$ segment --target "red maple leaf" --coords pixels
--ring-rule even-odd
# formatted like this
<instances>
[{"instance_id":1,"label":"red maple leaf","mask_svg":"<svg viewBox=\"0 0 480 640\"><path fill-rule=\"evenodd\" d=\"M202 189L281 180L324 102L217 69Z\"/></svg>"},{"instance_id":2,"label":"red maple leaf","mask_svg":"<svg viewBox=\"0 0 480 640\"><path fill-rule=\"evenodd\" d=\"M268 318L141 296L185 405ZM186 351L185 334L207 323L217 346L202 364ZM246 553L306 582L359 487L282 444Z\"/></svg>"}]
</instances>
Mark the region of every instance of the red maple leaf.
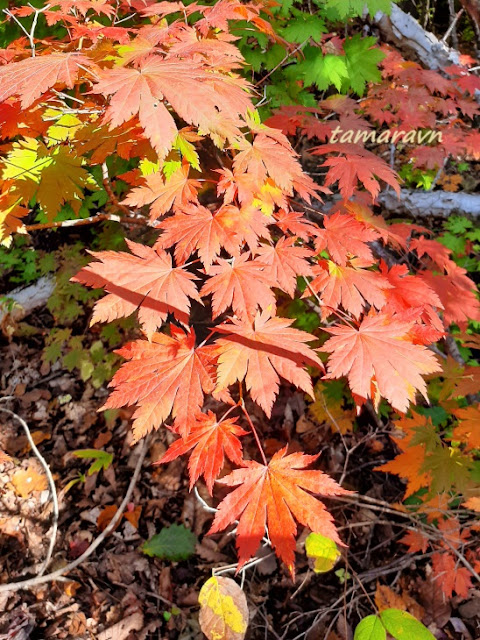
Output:
<instances>
[{"instance_id":1,"label":"red maple leaf","mask_svg":"<svg viewBox=\"0 0 480 640\"><path fill-rule=\"evenodd\" d=\"M253 320L257 310L268 310L273 314L276 308L276 300L271 288L271 280L264 264L259 261L250 259L250 253L246 252L238 257L230 260L218 259L218 265L211 267L210 272L211 276L203 286L200 295L205 296L212 294L212 315L214 319L231 306L235 314L240 318Z\"/></svg>"},{"instance_id":2,"label":"red maple leaf","mask_svg":"<svg viewBox=\"0 0 480 640\"><path fill-rule=\"evenodd\" d=\"M188 435L189 428L202 406L204 395L214 391L214 364L215 358L212 347L206 346L195 348L195 333L192 328L186 333L172 324L170 328L171 336L155 333L150 342L146 340L139 340L129 343L116 352L129 361L121 366L109 384L114 390L102 408L106 409L137 405L133 418L133 427L134 441L137 441L151 431L158 428L171 414L175 421L175 429L184 437Z\"/></svg>"},{"instance_id":3,"label":"red maple leaf","mask_svg":"<svg viewBox=\"0 0 480 640\"><path fill-rule=\"evenodd\" d=\"M357 183L361 182L371 195L374 200L380 191L380 185L376 177L387 183L399 194L400 190L398 176L387 163L376 155L355 144L330 143L311 150L313 155L325 155L331 152L337 152L344 155L328 158L322 166L329 167L324 183L326 187L338 181L342 197L347 200L353 195L357 187Z\"/></svg>"},{"instance_id":4,"label":"red maple leaf","mask_svg":"<svg viewBox=\"0 0 480 640\"><path fill-rule=\"evenodd\" d=\"M163 464L173 460L193 449L189 459L190 491L201 475L203 475L210 495L212 495L214 481L219 475L224 465L225 455L232 461L239 465L242 465L242 446L239 437L248 433L236 424L238 418L232 418L218 421L216 415L210 410L207 414L199 413L191 423L188 434L185 439L180 438L172 444L164 455L158 462Z\"/></svg>"},{"instance_id":5,"label":"red maple leaf","mask_svg":"<svg viewBox=\"0 0 480 640\"><path fill-rule=\"evenodd\" d=\"M463 598L468 597L469 590L472 585L470 571L465 567L458 567L456 561L452 554L444 552L437 552L432 555L432 562L434 577L435 581L439 584L446 598L450 599L454 591Z\"/></svg>"},{"instance_id":6,"label":"red maple leaf","mask_svg":"<svg viewBox=\"0 0 480 640\"><path fill-rule=\"evenodd\" d=\"M220 504L209 533L215 533L224 529L238 519L237 534L237 546L239 554L238 570L254 555L268 526L268 534L277 555L287 566L294 579L294 565L295 537L297 530L295 519L308 527L314 532L319 533L341 544L333 519L321 501L313 497L311 493L327 497L352 493L341 487L331 478L321 471L304 469L316 460L318 456L305 455L300 453L286 454L286 447L274 454L268 466L254 461L243 461L243 468L235 470L230 474L218 481L223 484L237 487Z\"/></svg>"},{"instance_id":7,"label":"red maple leaf","mask_svg":"<svg viewBox=\"0 0 480 640\"><path fill-rule=\"evenodd\" d=\"M374 260L372 252L367 243L376 240L380 237L379 233L375 230L367 227L362 223L357 221L350 215L337 212L330 216L324 217L324 229L317 230L316 246L316 250L320 252L327 249L333 261L345 267L349 258L356 256L363 259L365 264L373 264Z\"/></svg>"},{"instance_id":8,"label":"red maple leaf","mask_svg":"<svg viewBox=\"0 0 480 640\"><path fill-rule=\"evenodd\" d=\"M155 249L127 240L128 245L133 254L113 251L90 252L99 262L92 262L77 273L71 280L95 288L103 288L109 294L95 304L91 324L98 322L109 322L115 319L129 316L138 309L138 320L149 338L167 318L168 313L172 313L182 324L188 324L190 307L190 298L202 303L194 282L198 278L181 267L173 267L171 256L159 248Z\"/></svg>"},{"instance_id":9,"label":"red maple leaf","mask_svg":"<svg viewBox=\"0 0 480 640\"><path fill-rule=\"evenodd\" d=\"M447 326L453 323L464 325L471 320L480 321L480 303L475 293L475 284L467 275L467 271L459 266L451 260L448 269L448 275L435 273L431 271L422 271L418 275L431 289L435 291L442 303L444 310L444 321Z\"/></svg>"},{"instance_id":10,"label":"red maple leaf","mask_svg":"<svg viewBox=\"0 0 480 640\"><path fill-rule=\"evenodd\" d=\"M427 386L422 376L442 370L433 353L421 345L412 344L409 333L416 321L381 313L369 315L363 319L358 329L351 326L337 326L326 330L333 335L323 346L321 350L331 354L328 363L328 378L336 378L346 375L352 392L361 399L372 398L377 405L380 396L386 398L394 408L402 412L407 412L410 402L414 402L416 391L427 397Z\"/></svg>"},{"instance_id":11,"label":"red maple leaf","mask_svg":"<svg viewBox=\"0 0 480 640\"><path fill-rule=\"evenodd\" d=\"M250 393L253 400L270 416L274 401L279 389L280 376L300 388L313 397L312 380L303 365L308 365L323 369L323 365L315 352L305 344L316 339L311 334L290 327L293 321L278 317L269 317L268 312L257 316L253 324L232 319L232 323L222 323L214 329L227 336L216 341L216 352L218 356L218 377L217 390L223 390L235 382L245 380L247 389Z\"/></svg>"}]
</instances>

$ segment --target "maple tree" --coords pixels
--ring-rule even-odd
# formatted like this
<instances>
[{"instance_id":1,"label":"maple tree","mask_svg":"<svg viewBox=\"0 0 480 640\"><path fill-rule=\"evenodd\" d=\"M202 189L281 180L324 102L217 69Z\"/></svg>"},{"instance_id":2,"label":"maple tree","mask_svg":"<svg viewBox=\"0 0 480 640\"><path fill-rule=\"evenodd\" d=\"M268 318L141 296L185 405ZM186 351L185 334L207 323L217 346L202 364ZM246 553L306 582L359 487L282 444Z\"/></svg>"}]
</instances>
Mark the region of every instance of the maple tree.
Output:
<instances>
[{"instance_id":1,"label":"maple tree","mask_svg":"<svg viewBox=\"0 0 480 640\"><path fill-rule=\"evenodd\" d=\"M368 92L363 102L336 95L313 107L285 108L264 124L255 108L253 86L241 75L245 62L230 30L235 21L245 21L273 43L279 39L260 13L269 3L222 0L209 5L129 0L75 3L62 0L41 10L49 25L63 24L67 35L31 43L24 36L5 49L0 68L2 207L0 214L1 240L7 244L14 231L29 232L31 215L48 226L67 212L81 220L92 213L95 192L104 192L110 209L126 223L142 224L156 233L151 243L128 241L129 252L112 251L92 252L93 258L72 280L107 293L95 305L91 322L107 322L136 313L143 336L117 350L124 361L110 383L112 391L103 408L133 407L133 441L165 426L176 438L159 463L188 454L191 489L202 475L211 494L216 481L231 490L219 504L210 532L219 532L235 522L240 569L255 554L266 530L274 550L293 576L297 522L340 543L332 517L320 499L349 493L329 476L313 467L318 457L281 448L267 461L260 432L248 413L254 403L270 418L282 381L315 398L313 378L347 380L357 412L367 403L377 409L384 398L396 411L406 414L419 395L427 397L427 376L446 373L430 346L444 337L452 322L465 331L469 320L480 321L480 307L467 271L455 263L451 249L424 235L429 231L411 223L388 224L371 210L383 182L399 192L399 176L384 160L350 139L311 148L312 156L328 156L323 185L306 175L288 136L296 132L324 143L337 125L346 128L386 123L408 129L431 126L437 112L444 114L444 143L415 150L414 164L441 165L446 155L459 151L478 154L478 136L467 131L466 121L479 111L471 95L479 85L466 67L449 67L449 80L402 59L395 51L375 49L371 38L335 42L342 64L324 56L311 84L340 87L363 51L373 68L350 84L355 92ZM419 489L453 491L470 500L469 466L479 442L473 425L479 410L456 405L452 413L458 422L449 437L460 446L448 448L443 440L421 440L409 425L406 438L397 442L402 453L381 469L408 478L408 495ZM280 301L303 296L324 323L314 334L293 326L293 320L279 315ZM337 182L341 198L326 216L322 211L322 199ZM460 396L470 393L467 369L452 381ZM261 461L245 457L241 439L253 438ZM467 581L463 573L444 588L463 595ZM437 570L448 573L452 558L438 553ZM396 254L399 264L386 265L378 246ZM37 10L27 6L10 10L19 19ZM220 479L227 459L238 467ZM131 18L126 27L116 20L119 12ZM318 121L326 113L338 114L338 120ZM460 475L451 472L453 464L464 469ZM124 159L121 171L111 157Z\"/></svg>"}]
</instances>

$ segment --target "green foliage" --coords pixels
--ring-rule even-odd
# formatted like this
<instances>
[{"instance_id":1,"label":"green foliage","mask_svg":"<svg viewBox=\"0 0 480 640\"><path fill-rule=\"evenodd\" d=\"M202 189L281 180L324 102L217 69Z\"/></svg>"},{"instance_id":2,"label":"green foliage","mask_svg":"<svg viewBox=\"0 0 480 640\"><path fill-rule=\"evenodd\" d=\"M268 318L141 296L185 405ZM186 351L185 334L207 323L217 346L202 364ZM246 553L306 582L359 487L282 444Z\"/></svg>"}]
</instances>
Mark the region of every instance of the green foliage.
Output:
<instances>
[{"instance_id":1,"label":"green foliage","mask_svg":"<svg viewBox=\"0 0 480 640\"><path fill-rule=\"evenodd\" d=\"M369 615L360 622L355 629L354 640L385 640L387 636L387 631L396 640L434 640L434 636L425 626L409 613L398 609L390 608L379 613L379 615Z\"/></svg>"},{"instance_id":2,"label":"green foliage","mask_svg":"<svg viewBox=\"0 0 480 640\"><path fill-rule=\"evenodd\" d=\"M346 40L343 47L345 52L347 69L349 78L349 83L352 90L362 96L367 83L372 82L379 82L381 79L381 75L377 65L384 59L385 54L377 48L375 48L376 39L372 37L362 38L360 34L357 34L351 38Z\"/></svg>"},{"instance_id":3,"label":"green foliage","mask_svg":"<svg viewBox=\"0 0 480 640\"><path fill-rule=\"evenodd\" d=\"M85 382L90 381L94 388L98 388L111 379L119 362L119 357L114 353L107 351L102 340L98 340L89 346L85 346L86 338L82 336L73 336L70 328L53 328L46 339L46 346L43 353L43 360L51 364L59 360L68 371L78 370L81 380ZM114 346L122 340L118 327L126 322L118 322L102 334L108 344Z\"/></svg>"},{"instance_id":4,"label":"green foliage","mask_svg":"<svg viewBox=\"0 0 480 640\"><path fill-rule=\"evenodd\" d=\"M197 539L193 532L182 525L174 525L163 528L160 532L142 545L142 552L146 555L166 559L170 561L177 561L186 560L195 553L195 547Z\"/></svg>"},{"instance_id":5,"label":"green foliage","mask_svg":"<svg viewBox=\"0 0 480 640\"><path fill-rule=\"evenodd\" d=\"M354 640L386 640L386 631L380 619L375 615L370 615L362 619L355 629Z\"/></svg>"},{"instance_id":6,"label":"green foliage","mask_svg":"<svg viewBox=\"0 0 480 640\"><path fill-rule=\"evenodd\" d=\"M392 635L395 640L411 640L413 637L416 640L434 640L433 634L420 622L408 612L392 608L384 610L380 614L380 618L388 633Z\"/></svg>"},{"instance_id":7,"label":"green foliage","mask_svg":"<svg viewBox=\"0 0 480 640\"><path fill-rule=\"evenodd\" d=\"M90 449L86 449L82 450L77 450L72 453L77 457L83 459L94 459L87 472L87 475L90 476L101 471L102 469L105 471L109 468L113 460L113 454L107 452L102 450Z\"/></svg>"}]
</instances>

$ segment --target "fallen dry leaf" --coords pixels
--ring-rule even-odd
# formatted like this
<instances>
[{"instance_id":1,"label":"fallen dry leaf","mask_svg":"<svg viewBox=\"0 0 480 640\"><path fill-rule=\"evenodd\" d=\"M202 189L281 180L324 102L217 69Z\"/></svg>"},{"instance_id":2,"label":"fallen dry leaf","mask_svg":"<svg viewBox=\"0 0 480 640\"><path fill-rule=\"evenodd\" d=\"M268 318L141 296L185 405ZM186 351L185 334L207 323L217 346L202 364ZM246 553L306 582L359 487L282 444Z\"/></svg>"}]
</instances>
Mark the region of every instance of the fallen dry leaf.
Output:
<instances>
[{"instance_id":1,"label":"fallen dry leaf","mask_svg":"<svg viewBox=\"0 0 480 640\"><path fill-rule=\"evenodd\" d=\"M48 485L46 476L42 473L39 473L34 467L30 465L27 470L21 469L15 472L12 478L12 483L17 494L22 498L26 498L34 491L42 491L46 489Z\"/></svg>"}]
</instances>

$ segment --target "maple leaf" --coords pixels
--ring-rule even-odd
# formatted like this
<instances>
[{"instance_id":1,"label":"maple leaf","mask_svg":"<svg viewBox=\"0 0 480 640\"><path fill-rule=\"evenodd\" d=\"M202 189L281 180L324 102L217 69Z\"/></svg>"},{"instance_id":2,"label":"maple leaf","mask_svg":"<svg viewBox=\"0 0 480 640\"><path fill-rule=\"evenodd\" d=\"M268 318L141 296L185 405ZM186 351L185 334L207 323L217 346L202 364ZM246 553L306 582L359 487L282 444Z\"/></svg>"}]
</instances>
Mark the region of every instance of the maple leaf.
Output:
<instances>
[{"instance_id":1,"label":"maple leaf","mask_svg":"<svg viewBox=\"0 0 480 640\"><path fill-rule=\"evenodd\" d=\"M430 543L428 536L426 536L420 531L409 531L398 541L409 547L408 548L408 552L411 553L419 553L417 552L425 553Z\"/></svg>"},{"instance_id":2,"label":"maple leaf","mask_svg":"<svg viewBox=\"0 0 480 640\"><path fill-rule=\"evenodd\" d=\"M453 323L464 325L470 320L480 321L480 303L474 292L476 287L473 281L468 278L466 270L451 262L448 267L448 274L438 274L428 270L417 274L429 287L435 291L442 303L444 310L444 321L447 326Z\"/></svg>"},{"instance_id":3,"label":"maple leaf","mask_svg":"<svg viewBox=\"0 0 480 640\"><path fill-rule=\"evenodd\" d=\"M329 167L324 183L326 187L338 181L342 197L347 200L353 195L356 188L357 182L361 182L375 200L380 190L380 185L375 176L387 183L399 194L400 190L397 173L392 170L386 162L374 154L355 144L330 143L310 150L313 155L325 155L331 152L338 152L344 155L329 158L321 165Z\"/></svg>"},{"instance_id":4,"label":"maple leaf","mask_svg":"<svg viewBox=\"0 0 480 640\"><path fill-rule=\"evenodd\" d=\"M110 251L90 252L99 262L92 262L81 270L70 280L95 288L103 288L109 294L95 304L90 325L100 322L110 322L115 319L129 316L138 309L138 319L148 338L152 336L155 331L167 318L168 313L172 313L182 324L188 324L190 305L190 298L202 303L194 282L198 278L181 267L173 267L171 256L159 248L153 249L147 246L126 240L132 253Z\"/></svg>"},{"instance_id":5,"label":"maple leaf","mask_svg":"<svg viewBox=\"0 0 480 640\"><path fill-rule=\"evenodd\" d=\"M302 212L288 211L281 209L274 214L276 226L284 233L289 232L293 234L306 242L317 235L318 231L318 226L307 219Z\"/></svg>"},{"instance_id":6,"label":"maple leaf","mask_svg":"<svg viewBox=\"0 0 480 640\"><path fill-rule=\"evenodd\" d=\"M451 257L452 253L451 250L435 240L426 239L423 235L419 238L415 238L410 241L410 250L416 251L419 258L421 258L426 255L431 260L437 264L442 269L448 269L452 262Z\"/></svg>"},{"instance_id":7,"label":"maple leaf","mask_svg":"<svg viewBox=\"0 0 480 640\"><path fill-rule=\"evenodd\" d=\"M249 84L237 77L228 76L204 67L194 60L166 60L158 56L152 55L143 62L141 69L129 68L116 68L101 71L100 81L93 86L92 93L112 96L105 117L113 129L137 115L147 137L158 154L164 157L172 147L178 131L175 121L162 100L167 100L179 116L189 123L196 125L204 132L221 133L236 114L243 114L251 105L246 89ZM219 115L226 120L224 126L220 126Z\"/></svg>"},{"instance_id":8,"label":"maple leaf","mask_svg":"<svg viewBox=\"0 0 480 640\"><path fill-rule=\"evenodd\" d=\"M9 97L15 95L20 96L22 109L26 109L48 90L58 85L71 89L74 87L79 69L83 67L91 67L92 63L90 59L80 53L72 52L66 53L57 52L26 59L19 62L12 63L0 67L0 102L4 102Z\"/></svg>"},{"instance_id":9,"label":"maple leaf","mask_svg":"<svg viewBox=\"0 0 480 640\"><path fill-rule=\"evenodd\" d=\"M216 415L210 410L207 414L199 413L191 424L188 436L173 443L158 462L163 464L173 460L193 449L189 459L190 491L201 475L204 476L208 491L212 495L214 482L219 475L224 465L225 455L238 465L242 465L242 446L239 437L248 434L236 423L239 418L232 418L218 421Z\"/></svg>"},{"instance_id":10,"label":"maple leaf","mask_svg":"<svg viewBox=\"0 0 480 640\"><path fill-rule=\"evenodd\" d=\"M145 205L152 204L150 211L150 220L154 221L169 211L173 206L175 210L189 203L196 203L198 190L201 184L198 180L188 179L189 167L188 163L184 163L181 167L165 180L161 172L156 172L145 177L145 185L139 187L132 190L127 196L123 202L123 204L140 208Z\"/></svg>"},{"instance_id":11,"label":"maple leaf","mask_svg":"<svg viewBox=\"0 0 480 640\"><path fill-rule=\"evenodd\" d=\"M158 226L163 232L156 242L156 247L168 248L175 245L175 257L178 263L185 263L193 252L198 251L199 256L208 274L213 261L218 255L223 246L232 256L237 250L238 246L231 232L230 225L225 224L225 219L220 210L214 214L207 208L200 206L189 206L184 208L184 212L178 212L173 216L164 221Z\"/></svg>"},{"instance_id":12,"label":"maple leaf","mask_svg":"<svg viewBox=\"0 0 480 640\"><path fill-rule=\"evenodd\" d=\"M362 258L365 263L364 266L368 264L373 264L374 260L371 250L366 243L376 240L381 236L373 229L369 229L362 223L357 221L350 215L338 212L330 216L324 217L324 229L317 230L315 243L317 252L327 249L333 261L342 266L346 266L348 258L355 256Z\"/></svg>"},{"instance_id":13,"label":"maple leaf","mask_svg":"<svg viewBox=\"0 0 480 640\"><path fill-rule=\"evenodd\" d=\"M423 280L416 276L408 274L408 267L405 265L393 265L389 270L383 259L380 262L380 270L383 276L387 279L391 286L389 290L386 294L388 301L388 309L392 312L400 313L411 308L422 308L429 306L443 309L443 306L437 294Z\"/></svg>"},{"instance_id":14,"label":"maple leaf","mask_svg":"<svg viewBox=\"0 0 480 640\"><path fill-rule=\"evenodd\" d=\"M363 268L364 262L353 258L348 266L340 266L331 261L321 260L313 267L314 279L304 293L303 297L309 297L312 291L320 294L322 305L322 320L327 317L341 305L347 311L358 318L364 309L366 302L380 310L386 303L386 292L392 285L380 274Z\"/></svg>"},{"instance_id":15,"label":"maple leaf","mask_svg":"<svg viewBox=\"0 0 480 640\"><path fill-rule=\"evenodd\" d=\"M306 277L312 275L312 268L306 260L314 255L311 250L295 245L296 238L280 238L276 245L260 245L256 251L260 258L262 263L269 266L269 276L274 283L293 298L297 284L297 277L301 276Z\"/></svg>"},{"instance_id":16,"label":"maple leaf","mask_svg":"<svg viewBox=\"0 0 480 640\"><path fill-rule=\"evenodd\" d=\"M295 538L297 527L294 519L310 528L312 532L319 533L342 545L331 516L321 501L313 497L311 493L327 496L345 495L351 493L341 487L331 478L321 471L304 470L319 457L296 453L287 455L286 447L275 453L268 465L258 463L254 461L243 461L243 468L235 470L218 482L236 488L219 505L209 534L221 531L238 519L239 523L236 530L239 561L237 572L255 554L267 526L270 539L277 555L287 566L294 579L294 563Z\"/></svg>"},{"instance_id":17,"label":"maple leaf","mask_svg":"<svg viewBox=\"0 0 480 640\"><path fill-rule=\"evenodd\" d=\"M214 319L230 306L239 318L253 320L258 309L264 310L268 309L272 315L276 308L276 299L270 287L271 280L264 264L256 260L250 260L250 253L246 252L238 257L230 260L218 259L218 265L211 267L210 272L211 276L203 286L200 293L203 297L212 293L212 315Z\"/></svg>"},{"instance_id":18,"label":"maple leaf","mask_svg":"<svg viewBox=\"0 0 480 640\"><path fill-rule=\"evenodd\" d=\"M27 215L28 210L21 206L21 198L10 192L0 193L0 244L9 245L11 241L11 234L19 230L23 225L21 218Z\"/></svg>"},{"instance_id":19,"label":"maple leaf","mask_svg":"<svg viewBox=\"0 0 480 640\"><path fill-rule=\"evenodd\" d=\"M456 562L452 554L443 552L437 552L432 555L432 563L435 581L439 584L446 598L450 599L455 591L460 597L464 598L468 597L469 590L472 585L471 580L471 575L469 571L466 567L458 567Z\"/></svg>"},{"instance_id":20,"label":"maple leaf","mask_svg":"<svg viewBox=\"0 0 480 640\"><path fill-rule=\"evenodd\" d=\"M409 333L415 321L408 320L382 313L366 316L357 329L350 326L329 327L328 332L334 335L322 346L322 351L330 353L327 378L336 378L346 375L352 392L361 399L372 398L378 405L378 394L387 399L394 408L402 412L406 412L410 402L414 402L416 391L427 397L427 388L422 376L442 370L434 354L421 345L414 344L410 341Z\"/></svg>"},{"instance_id":21,"label":"maple leaf","mask_svg":"<svg viewBox=\"0 0 480 640\"><path fill-rule=\"evenodd\" d=\"M253 324L232 319L232 323L222 323L214 329L227 336L216 341L216 353L218 354L217 389L219 391L238 381L245 379L247 389L250 393L252 398L266 413L269 418L279 388L280 376L306 392L313 398L312 380L303 367L307 364L323 370L323 365L314 351L305 344L316 339L313 335L290 327L293 321L278 317L270 317L266 312L257 315Z\"/></svg>"},{"instance_id":22,"label":"maple leaf","mask_svg":"<svg viewBox=\"0 0 480 640\"><path fill-rule=\"evenodd\" d=\"M234 158L233 165L235 174L250 174L256 178L259 190L269 175L278 186L291 196L295 188L301 196L309 202L312 197L317 197L318 186L302 170L295 153L288 140L279 130L265 128L257 133L252 143L245 139L241 139L236 145L240 150Z\"/></svg>"},{"instance_id":23,"label":"maple leaf","mask_svg":"<svg viewBox=\"0 0 480 640\"><path fill-rule=\"evenodd\" d=\"M459 421L459 424L453 429L452 439L465 442L467 450L474 449L480 449L480 405L476 404L465 408L456 408L453 412Z\"/></svg>"},{"instance_id":24,"label":"maple leaf","mask_svg":"<svg viewBox=\"0 0 480 640\"><path fill-rule=\"evenodd\" d=\"M124 406L138 405L133 415L133 427L134 441L137 441L153 429L157 429L171 414L175 421L175 429L184 437L188 436L189 426L199 412L203 403L204 394L211 393L215 388L214 369L215 358L212 347L206 346L195 348L195 331L191 329L185 332L171 324L170 328L171 336L155 333L150 341L140 340L129 343L116 352L127 360L116 373L109 385L113 391L102 409L117 408Z\"/></svg>"},{"instance_id":25,"label":"maple leaf","mask_svg":"<svg viewBox=\"0 0 480 640\"><path fill-rule=\"evenodd\" d=\"M14 143L12 149L7 157L3 158L4 166L2 174L3 179L16 181L12 191L22 197L25 205L35 196L38 202L49 218L53 219L64 203L68 202L78 214L83 198L83 190L86 186L93 190L97 186L83 166L83 158L78 156L66 146L60 146L49 149L40 141L30 138L26 138Z\"/></svg>"}]
</instances>

